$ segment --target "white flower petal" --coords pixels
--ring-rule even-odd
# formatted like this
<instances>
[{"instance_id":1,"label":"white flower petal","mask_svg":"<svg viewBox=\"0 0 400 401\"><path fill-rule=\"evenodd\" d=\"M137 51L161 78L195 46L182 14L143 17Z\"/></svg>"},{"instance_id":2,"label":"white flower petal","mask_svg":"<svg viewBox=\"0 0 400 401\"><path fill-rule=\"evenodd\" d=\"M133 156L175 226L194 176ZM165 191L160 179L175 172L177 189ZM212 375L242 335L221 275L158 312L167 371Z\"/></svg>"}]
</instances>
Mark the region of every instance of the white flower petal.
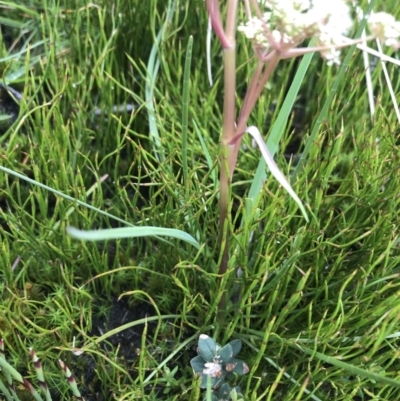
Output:
<instances>
[{"instance_id":1,"label":"white flower petal","mask_svg":"<svg viewBox=\"0 0 400 401\"><path fill-rule=\"evenodd\" d=\"M218 378L221 376L222 372L222 368L220 364L212 362L208 362L203 365L207 368L205 369L203 369L203 374L213 377L217 377Z\"/></svg>"}]
</instances>

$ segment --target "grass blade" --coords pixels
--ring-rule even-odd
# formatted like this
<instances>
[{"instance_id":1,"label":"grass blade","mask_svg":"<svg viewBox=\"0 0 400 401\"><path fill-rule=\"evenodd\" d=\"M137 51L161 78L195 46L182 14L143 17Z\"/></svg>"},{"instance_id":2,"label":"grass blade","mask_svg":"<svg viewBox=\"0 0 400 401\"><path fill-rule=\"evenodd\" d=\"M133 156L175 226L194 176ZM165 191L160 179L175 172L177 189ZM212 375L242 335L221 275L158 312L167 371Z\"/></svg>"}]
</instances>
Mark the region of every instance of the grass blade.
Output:
<instances>
[{"instance_id":1,"label":"grass blade","mask_svg":"<svg viewBox=\"0 0 400 401\"><path fill-rule=\"evenodd\" d=\"M273 158L269 152L259 131L255 126L251 126L245 130L253 137L256 142L269 169L272 174L276 179L289 194L299 207L306 221L309 221L306 211L301 201L288 182L285 177L276 164Z\"/></svg>"},{"instance_id":2,"label":"grass blade","mask_svg":"<svg viewBox=\"0 0 400 401\"><path fill-rule=\"evenodd\" d=\"M365 377L375 381L381 383L397 387L400 387L400 381L396 380L374 373L370 372L366 370L342 361L338 359L304 347L297 345L303 352L319 359L330 364L340 368L346 371L351 375L356 375Z\"/></svg>"},{"instance_id":3,"label":"grass blade","mask_svg":"<svg viewBox=\"0 0 400 401\"><path fill-rule=\"evenodd\" d=\"M216 171L213 167L213 161L203 136L194 119L193 120L194 128L201 145L204 155L205 159L206 159L209 170L213 170L211 172L211 177L213 181L214 187L217 188L218 186L218 178L216 172Z\"/></svg>"},{"instance_id":4,"label":"grass blade","mask_svg":"<svg viewBox=\"0 0 400 401\"><path fill-rule=\"evenodd\" d=\"M180 230L167 228L155 227L150 227L128 227L112 229L85 231L79 230L73 227L68 227L67 231L69 235L75 238L87 241L101 241L115 239L152 236L169 236L189 243L198 249L200 248L200 244L190 235Z\"/></svg>"},{"instance_id":5,"label":"grass blade","mask_svg":"<svg viewBox=\"0 0 400 401\"><path fill-rule=\"evenodd\" d=\"M314 53L310 53L305 55L302 60L280 111L276 121L268 138L266 145L273 158L278 148L279 143L284 133L285 126L289 118L293 106L303 80L312 59ZM259 194L260 194L261 188L266 178L266 164L263 158L261 158L252 182L245 204L245 218L248 218L251 214L251 210L257 207Z\"/></svg>"},{"instance_id":6,"label":"grass blade","mask_svg":"<svg viewBox=\"0 0 400 401\"><path fill-rule=\"evenodd\" d=\"M74 198L61 192L41 183L27 177L23 175L5 167L0 166L0 171L4 172L17 177L31 184L35 185L59 196L70 201L78 204L105 216L120 222L126 225L133 226L133 224L129 223L124 220L112 215L97 208L89 204Z\"/></svg>"},{"instance_id":7,"label":"grass blade","mask_svg":"<svg viewBox=\"0 0 400 401\"><path fill-rule=\"evenodd\" d=\"M186 54L184 72L183 85L182 108L182 147L183 181L185 189L185 197L187 202L189 195L188 168L188 161L187 154L188 150L187 146L188 142L188 118L189 100L190 78L190 71L192 54L193 42L193 36L190 35L187 47Z\"/></svg>"},{"instance_id":8,"label":"grass blade","mask_svg":"<svg viewBox=\"0 0 400 401\"><path fill-rule=\"evenodd\" d=\"M147 75L145 91L145 102L148 114L149 128L149 136L153 143L153 149L155 157L160 161L164 160L163 150L160 137L155 119L156 112L154 106L153 99L154 89L160 65L160 59L158 55L159 51L159 47L163 39L163 36L167 26L171 22L173 14L175 10L177 1L168 1L167 15L163 25L160 29L157 35L153 46L151 50L149 60L147 66Z\"/></svg>"}]
</instances>

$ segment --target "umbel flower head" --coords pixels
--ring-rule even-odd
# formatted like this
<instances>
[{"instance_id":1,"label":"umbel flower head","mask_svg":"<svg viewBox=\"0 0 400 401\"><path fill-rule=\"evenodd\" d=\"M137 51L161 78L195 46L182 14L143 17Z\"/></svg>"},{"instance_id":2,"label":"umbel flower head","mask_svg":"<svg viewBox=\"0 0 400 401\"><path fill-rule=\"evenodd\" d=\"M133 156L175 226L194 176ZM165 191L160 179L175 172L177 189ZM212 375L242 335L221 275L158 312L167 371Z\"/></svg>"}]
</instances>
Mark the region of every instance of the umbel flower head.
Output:
<instances>
[{"instance_id":1,"label":"umbel flower head","mask_svg":"<svg viewBox=\"0 0 400 401\"><path fill-rule=\"evenodd\" d=\"M397 49L400 47L400 43L399 39L400 35L400 22L395 20L395 19L392 15L382 12L371 14L368 20L368 25L370 30L374 36L382 41L385 45L393 47Z\"/></svg>"},{"instance_id":2,"label":"umbel flower head","mask_svg":"<svg viewBox=\"0 0 400 401\"><path fill-rule=\"evenodd\" d=\"M253 42L255 46L265 57L270 49L276 50L286 58L291 56L290 50L298 46L306 39L314 38L316 45L316 50L320 51L322 56L331 64L340 64L340 48L352 44L346 36L351 29L353 24L348 3L344 0L258 0L260 7L258 13L261 17L250 17L245 24L239 25L238 30ZM396 47L399 43L400 30L399 23L391 15L384 13L378 13L371 16L369 26L373 36L382 40L385 44Z\"/></svg>"}]
</instances>

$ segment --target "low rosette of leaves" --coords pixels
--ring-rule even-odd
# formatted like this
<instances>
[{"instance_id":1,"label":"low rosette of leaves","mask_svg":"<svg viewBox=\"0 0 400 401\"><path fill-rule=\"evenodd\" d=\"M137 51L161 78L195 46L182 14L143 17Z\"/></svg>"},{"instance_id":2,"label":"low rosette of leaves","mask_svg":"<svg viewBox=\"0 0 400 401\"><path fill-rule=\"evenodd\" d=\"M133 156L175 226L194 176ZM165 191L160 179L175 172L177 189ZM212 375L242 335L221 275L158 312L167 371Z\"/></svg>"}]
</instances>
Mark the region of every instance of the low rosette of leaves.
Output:
<instances>
[{"instance_id":1,"label":"low rosette of leaves","mask_svg":"<svg viewBox=\"0 0 400 401\"><path fill-rule=\"evenodd\" d=\"M244 401L244 398L239 387L237 386L233 388L230 387L227 383L223 383L220 387L219 389L213 391L213 393L211 396L211 401ZM203 400L206 401L206 398Z\"/></svg>"},{"instance_id":2,"label":"low rosette of leaves","mask_svg":"<svg viewBox=\"0 0 400 401\"><path fill-rule=\"evenodd\" d=\"M240 352L242 344L240 340L234 340L222 347L207 335L201 334L199 338L198 347L198 351L199 355L191 360L190 362L195 374L202 376L201 388L207 388L207 383L210 379L212 388L216 389L221 386L225 379L230 377L234 374L243 375L249 372L249 368L245 362L234 357Z\"/></svg>"}]
</instances>

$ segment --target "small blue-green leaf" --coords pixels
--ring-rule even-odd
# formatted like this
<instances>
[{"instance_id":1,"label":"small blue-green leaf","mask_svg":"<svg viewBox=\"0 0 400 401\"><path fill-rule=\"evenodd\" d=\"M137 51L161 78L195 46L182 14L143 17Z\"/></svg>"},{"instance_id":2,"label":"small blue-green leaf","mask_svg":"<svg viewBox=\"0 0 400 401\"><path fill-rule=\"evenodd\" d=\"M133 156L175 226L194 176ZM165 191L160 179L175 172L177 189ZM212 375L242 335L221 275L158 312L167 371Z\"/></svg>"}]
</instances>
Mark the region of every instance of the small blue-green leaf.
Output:
<instances>
[{"instance_id":1,"label":"small blue-green leaf","mask_svg":"<svg viewBox=\"0 0 400 401\"><path fill-rule=\"evenodd\" d=\"M228 383L223 383L220 388L218 392L218 398L221 399L227 399L231 391L231 388Z\"/></svg>"},{"instance_id":2,"label":"small blue-green leaf","mask_svg":"<svg viewBox=\"0 0 400 401\"><path fill-rule=\"evenodd\" d=\"M87 241L101 241L115 239L150 236L167 236L179 239L189 243L198 249L200 248L199 243L190 235L180 230L160 227L151 227L147 226L143 227L127 227L111 229L84 231L71 227L67 227L67 233L72 237Z\"/></svg>"},{"instance_id":3,"label":"small blue-green leaf","mask_svg":"<svg viewBox=\"0 0 400 401\"><path fill-rule=\"evenodd\" d=\"M226 371L231 373L235 373L239 375L243 375L248 373L249 372L249 368L247 364L243 361L239 359L233 358L224 366Z\"/></svg>"},{"instance_id":4,"label":"small blue-green leaf","mask_svg":"<svg viewBox=\"0 0 400 401\"><path fill-rule=\"evenodd\" d=\"M227 363L232 359L233 355L233 350L230 344L228 344L221 348L218 353L219 357L219 358L223 363Z\"/></svg>"},{"instance_id":5,"label":"small blue-green leaf","mask_svg":"<svg viewBox=\"0 0 400 401\"><path fill-rule=\"evenodd\" d=\"M242 346L242 343L240 339L236 339L234 340L229 342L229 344L232 348L233 352L233 357L234 357L239 354L240 351Z\"/></svg>"},{"instance_id":6,"label":"small blue-green leaf","mask_svg":"<svg viewBox=\"0 0 400 401\"><path fill-rule=\"evenodd\" d=\"M199 353L203 358L206 362L212 362L217 352L218 345L212 338L207 335L203 334L201 334L199 338L198 347L198 351Z\"/></svg>"},{"instance_id":7,"label":"small blue-green leaf","mask_svg":"<svg viewBox=\"0 0 400 401\"><path fill-rule=\"evenodd\" d=\"M204 369L205 369L205 365L206 361L204 360L202 356L198 355L200 356L197 356L192 359L191 359L190 363L195 373L200 374L202 374Z\"/></svg>"}]
</instances>

